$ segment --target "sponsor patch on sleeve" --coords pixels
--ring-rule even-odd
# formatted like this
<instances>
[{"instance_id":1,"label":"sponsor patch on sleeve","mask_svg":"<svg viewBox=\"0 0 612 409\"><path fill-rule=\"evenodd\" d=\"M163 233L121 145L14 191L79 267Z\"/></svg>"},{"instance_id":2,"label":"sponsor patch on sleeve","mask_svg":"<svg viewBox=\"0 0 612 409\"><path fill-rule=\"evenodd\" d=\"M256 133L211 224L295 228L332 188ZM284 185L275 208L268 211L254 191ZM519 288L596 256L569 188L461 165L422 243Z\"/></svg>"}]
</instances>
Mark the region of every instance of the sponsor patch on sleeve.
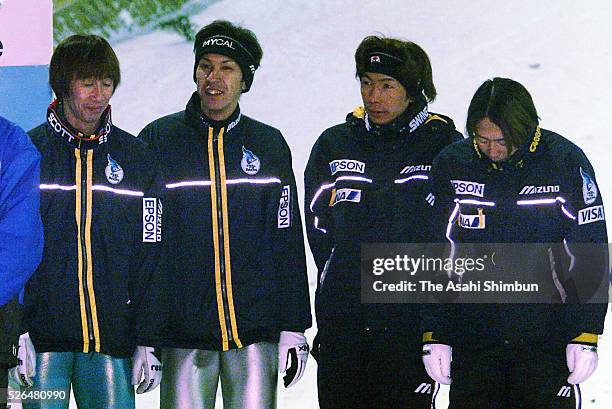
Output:
<instances>
[{"instance_id":1,"label":"sponsor patch on sleeve","mask_svg":"<svg viewBox=\"0 0 612 409\"><path fill-rule=\"evenodd\" d=\"M143 242L162 242L162 203L155 198L143 198L143 215L142 219L143 227Z\"/></svg>"},{"instance_id":2,"label":"sponsor patch on sleeve","mask_svg":"<svg viewBox=\"0 0 612 409\"><path fill-rule=\"evenodd\" d=\"M277 228L286 228L290 227L291 223L291 218L290 199L291 192L290 185L287 185L282 188L278 211L277 216Z\"/></svg>"},{"instance_id":3,"label":"sponsor patch on sleeve","mask_svg":"<svg viewBox=\"0 0 612 409\"><path fill-rule=\"evenodd\" d=\"M582 178L583 182L583 187L582 187L584 203L588 205L594 203L598 196L598 189L594 180L590 175L585 172L580 167L580 174Z\"/></svg>"},{"instance_id":4,"label":"sponsor patch on sleeve","mask_svg":"<svg viewBox=\"0 0 612 409\"><path fill-rule=\"evenodd\" d=\"M605 220L605 215L603 205L595 206L579 210L578 215L578 224L582 225Z\"/></svg>"}]
</instances>

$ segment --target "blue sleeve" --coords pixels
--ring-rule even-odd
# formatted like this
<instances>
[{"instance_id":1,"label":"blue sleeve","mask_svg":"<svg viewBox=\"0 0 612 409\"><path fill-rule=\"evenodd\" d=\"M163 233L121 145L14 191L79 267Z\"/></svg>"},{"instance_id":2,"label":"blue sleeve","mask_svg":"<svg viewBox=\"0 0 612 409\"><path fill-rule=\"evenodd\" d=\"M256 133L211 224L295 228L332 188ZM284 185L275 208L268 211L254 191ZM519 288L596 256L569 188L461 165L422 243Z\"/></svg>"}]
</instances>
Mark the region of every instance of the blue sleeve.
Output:
<instances>
[{"instance_id":1,"label":"blue sleeve","mask_svg":"<svg viewBox=\"0 0 612 409\"><path fill-rule=\"evenodd\" d=\"M40 155L25 132L20 128L0 117L0 306L5 305L22 291L25 284L37 267L41 260L43 247L43 230L39 212Z\"/></svg>"}]
</instances>

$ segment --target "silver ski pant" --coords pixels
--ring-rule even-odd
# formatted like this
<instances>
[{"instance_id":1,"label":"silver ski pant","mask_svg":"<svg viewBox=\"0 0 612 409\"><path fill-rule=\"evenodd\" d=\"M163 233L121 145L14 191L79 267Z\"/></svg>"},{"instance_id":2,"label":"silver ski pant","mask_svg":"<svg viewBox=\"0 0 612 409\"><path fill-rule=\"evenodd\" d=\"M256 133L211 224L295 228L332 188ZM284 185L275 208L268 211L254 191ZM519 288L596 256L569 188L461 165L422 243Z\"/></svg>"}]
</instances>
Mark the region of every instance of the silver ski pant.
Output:
<instances>
[{"instance_id":1,"label":"silver ski pant","mask_svg":"<svg viewBox=\"0 0 612 409\"><path fill-rule=\"evenodd\" d=\"M278 343L261 342L239 349L233 349L225 352L193 349L164 349L162 355L164 370L161 384L160 399L161 409L214 409L217 387L220 379L224 409L276 409L278 367Z\"/></svg>"},{"instance_id":2,"label":"silver ski pant","mask_svg":"<svg viewBox=\"0 0 612 409\"><path fill-rule=\"evenodd\" d=\"M70 391L72 387L78 408L83 409L131 409L135 408L134 388L131 384L131 358L117 358L99 353L45 352L37 354L37 361L36 374L33 378L34 386L30 389L21 389L34 399L23 400L22 405L24 409L69 409Z\"/></svg>"}]
</instances>

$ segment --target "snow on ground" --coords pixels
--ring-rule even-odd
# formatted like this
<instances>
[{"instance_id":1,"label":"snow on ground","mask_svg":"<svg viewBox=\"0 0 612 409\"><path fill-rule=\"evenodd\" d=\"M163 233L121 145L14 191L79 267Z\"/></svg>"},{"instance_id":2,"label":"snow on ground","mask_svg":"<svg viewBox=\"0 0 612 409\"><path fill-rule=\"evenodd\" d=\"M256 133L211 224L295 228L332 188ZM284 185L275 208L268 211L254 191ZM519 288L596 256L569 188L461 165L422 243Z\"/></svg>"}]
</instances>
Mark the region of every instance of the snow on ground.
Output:
<instances>
[{"instance_id":1,"label":"snow on ground","mask_svg":"<svg viewBox=\"0 0 612 409\"><path fill-rule=\"evenodd\" d=\"M554 2L482 0L437 1L393 0L383 1L325 0L225 0L214 4L192 19L200 26L220 17L241 23L256 31L264 50L264 57L251 91L242 97L242 112L282 129L292 150L294 167L300 188L303 171L311 148L318 135L326 128L343 120L346 113L360 103L358 84L354 77L354 51L363 36L378 33L413 40L422 46L431 58L439 97L430 109L452 116L460 130L464 129L467 106L474 91L484 80L493 76L508 76L521 82L531 91L544 126L565 135L584 149L594 165L607 208L612 210L612 166L609 161L609 131L605 126L612 103L612 49L608 42L612 35L612 5L607 1L582 1L558 0ZM115 124L135 133L156 117L182 109L194 88L192 80L193 55L191 45L176 35L155 31L115 45L122 67L123 81L113 100ZM583 387L586 408L612 408L612 386L608 381L612 368L612 319L608 319L608 333L602 337L599 370ZM280 392L279 408L316 409L316 364L311 359L305 378L296 387ZM137 408L158 408L158 391L137 398ZM312 282L315 274L314 263L309 264ZM315 332L309 330L308 335L311 340Z\"/></svg>"}]
</instances>

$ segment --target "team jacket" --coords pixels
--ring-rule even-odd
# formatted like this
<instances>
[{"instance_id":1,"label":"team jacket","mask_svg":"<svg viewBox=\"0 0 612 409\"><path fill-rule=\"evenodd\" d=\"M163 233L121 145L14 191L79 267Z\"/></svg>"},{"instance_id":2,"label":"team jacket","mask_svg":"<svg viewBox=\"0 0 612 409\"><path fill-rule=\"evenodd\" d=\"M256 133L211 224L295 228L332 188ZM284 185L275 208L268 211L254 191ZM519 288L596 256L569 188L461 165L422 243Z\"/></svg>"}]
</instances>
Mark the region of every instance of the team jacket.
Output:
<instances>
[{"instance_id":1,"label":"team jacket","mask_svg":"<svg viewBox=\"0 0 612 409\"><path fill-rule=\"evenodd\" d=\"M194 92L185 110L159 119L145 127L140 136L155 149L160 160L165 186L165 212L166 238L164 248L166 264L162 273L156 277L147 318L141 337L143 344L166 347L203 349L224 351L263 341L277 342L281 330L304 332L311 324L310 308L302 228L289 148L278 130L241 114L239 108L226 121L214 123L201 113L199 95Z\"/></svg>"},{"instance_id":2,"label":"team jacket","mask_svg":"<svg viewBox=\"0 0 612 409\"><path fill-rule=\"evenodd\" d=\"M389 304L365 304L361 308L360 291L360 265L361 243L414 243L427 242L430 207L427 187L433 158L447 145L461 138L450 119L441 115L429 113L424 103L409 109L388 126L369 125L363 108L359 108L347 116L346 122L327 129L319 138L313 147L305 172L305 208L308 238L318 269L318 283L316 297L316 313L318 322L357 319L360 325L370 327L401 326L397 320L401 320L413 328L418 326L418 307L414 304L393 305Z\"/></svg>"},{"instance_id":3,"label":"team jacket","mask_svg":"<svg viewBox=\"0 0 612 409\"><path fill-rule=\"evenodd\" d=\"M39 263L42 255L43 241L43 234L39 211L39 191L40 155L23 130L0 116L0 363L13 360L12 347L20 333L20 311L18 295Z\"/></svg>"},{"instance_id":4,"label":"team jacket","mask_svg":"<svg viewBox=\"0 0 612 409\"><path fill-rule=\"evenodd\" d=\"M527 280L533 279L558 291L558 302L510 304L462 304L448 305L443 309L432 309L428 324L433 331L432 338L456 346L476 347L491 343L523 339L527 342L555 343L564 344L584 333L601 334L606 310L608 276L605 213L592 166L579 148L560 135L537 127L533 137L504 163L495 164L479 151L472 139L466 139L445 149L434 162L432 185L434 189L438 239L458 243L532 243L521 247L521 252L504 261L503 247L498 251L502 266L499 277L519 271ZM579 340L596 343L596 336L590 336Z\"/></svg>"},{"instance_id":5,"label":"team jacket","mask_svg":"<svg viewBox=\"0 0 612 409\"><path fill-rule=\"evenodd\" d=\"M50 105L46 122L30 131L31 138L42 154L41 171L41 213L46 238L42 263L28 283L26 290L26 320L31 337L37 352L54 351L99 352L118 357L131 357L135 343L134 328L151 272L156 268L160 251L161 223L160 178L155 164L142 141L111 124L110 106L104 114L101 128L93 137L85 138L64 121L59 113L61 107L55 102Z\"/></svg>"}]
</instances>

